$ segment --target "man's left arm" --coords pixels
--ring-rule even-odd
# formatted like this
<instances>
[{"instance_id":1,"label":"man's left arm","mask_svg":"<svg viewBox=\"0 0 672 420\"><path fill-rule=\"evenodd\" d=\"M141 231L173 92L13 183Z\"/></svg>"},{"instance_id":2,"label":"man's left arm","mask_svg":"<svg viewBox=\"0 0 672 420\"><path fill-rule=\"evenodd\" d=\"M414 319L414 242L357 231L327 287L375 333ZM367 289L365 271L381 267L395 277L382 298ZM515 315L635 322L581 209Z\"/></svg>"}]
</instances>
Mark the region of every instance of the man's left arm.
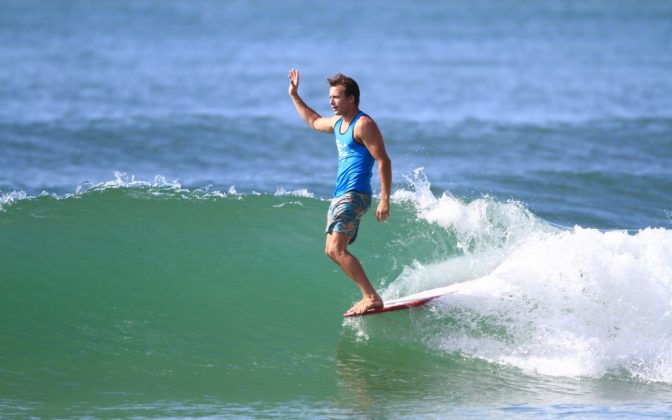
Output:
<instances>
[{"instance_id":1,"label":"man's left arm","mask_svg":"<svg viewBox=\"0 0 672 420\"><path fill-rule=\"evenodd\" d=\"M392 175L391 161L386 151L382 135L376 123L370 117L362 117L356 127L354 135L355 139L361 141L371 154L378 164L381 184L381 199L376 211L376 218L380 221L388 220L390 209L390 204L389 206Z\"/></svg>"}]
</instances>

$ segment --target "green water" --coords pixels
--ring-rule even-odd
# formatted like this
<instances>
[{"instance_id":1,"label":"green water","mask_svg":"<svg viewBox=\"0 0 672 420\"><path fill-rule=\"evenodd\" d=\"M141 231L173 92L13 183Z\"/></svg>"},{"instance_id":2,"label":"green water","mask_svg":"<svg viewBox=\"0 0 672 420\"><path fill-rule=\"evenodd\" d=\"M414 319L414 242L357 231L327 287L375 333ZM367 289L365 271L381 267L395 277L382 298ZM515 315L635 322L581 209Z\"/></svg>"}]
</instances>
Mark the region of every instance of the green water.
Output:
<instances>
[{"instance_id":1,"label":"green water","mask_svg":"<svg viewBox=\"0 0 672 420\"><path fill-rule=\"evenodd\" d=\"M265 401L285 401L299 396L316 398L333 393L336 383L333 377L335 350L340 339L341 314L356 298L353 287L323 254L323 221L327 202L310 198L257 196L198 199L172 194L156 197L150 191L109 189L62 200L45 197L20 202L0 214L0 249L2 253L2 370L4 398L68 406L74 403L114 404L127 401L155 401L171 396L171 401L214 395L221 401L252 403L262 395ZM373 275L389 270L383 265L385 235L368 235L370 251L364 254ZM378 233L386 230L369 222L367 228Z\"/></svg>"}]
</instances>

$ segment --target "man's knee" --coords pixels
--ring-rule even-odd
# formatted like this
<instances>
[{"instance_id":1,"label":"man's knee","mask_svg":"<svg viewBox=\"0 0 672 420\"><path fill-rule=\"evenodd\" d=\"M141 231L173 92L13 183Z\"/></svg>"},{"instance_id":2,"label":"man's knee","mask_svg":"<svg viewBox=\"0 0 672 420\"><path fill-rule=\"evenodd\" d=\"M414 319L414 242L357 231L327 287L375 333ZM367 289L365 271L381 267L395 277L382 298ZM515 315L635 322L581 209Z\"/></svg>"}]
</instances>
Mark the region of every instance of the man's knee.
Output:
<instances>
[{"instance_id":1,"label":"man's knee","mask_svg":"<svg viewBox=\"0 0 672 420\"><path fill-rule=\"evenodd\" d=\"M335 261L337 261L342 257L343 253L340 249L339 251L336 247L331 247L327 246L325 250L325 254L331 259Z\"/></svg>"},{"instance_id":2,"label":"man's knee","mask_svg":"<svg viewBox=\"0 0 672 420\"><path fill-rule=\"evenodd\" d=\"M325 248L325 253L328 257L337 262L341 260L346 256L347 252L345 248L338 246L338 244L328 243Z\"/></svg>"}]
</instances>

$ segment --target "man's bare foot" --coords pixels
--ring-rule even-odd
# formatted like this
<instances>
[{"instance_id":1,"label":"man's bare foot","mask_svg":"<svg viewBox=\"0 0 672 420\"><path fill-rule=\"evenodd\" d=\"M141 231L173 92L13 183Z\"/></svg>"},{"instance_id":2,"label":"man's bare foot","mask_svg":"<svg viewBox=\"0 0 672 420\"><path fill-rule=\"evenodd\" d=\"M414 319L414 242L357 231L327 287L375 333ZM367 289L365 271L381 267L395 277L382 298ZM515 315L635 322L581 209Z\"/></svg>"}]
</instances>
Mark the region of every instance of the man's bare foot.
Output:
<instances>
[{"instance_id":1,"label":"man's bare foot","mask_svg":"<svg viewBox=\"0 0 672 420\"><path fill-rule=\"evenodd\" d=\"M344 315L359 315L372 310L376 309L380 309L384 307L383 300L378 296L372 296L370 297L365 297L347 311Z\"/></svg>"}]
</instances>

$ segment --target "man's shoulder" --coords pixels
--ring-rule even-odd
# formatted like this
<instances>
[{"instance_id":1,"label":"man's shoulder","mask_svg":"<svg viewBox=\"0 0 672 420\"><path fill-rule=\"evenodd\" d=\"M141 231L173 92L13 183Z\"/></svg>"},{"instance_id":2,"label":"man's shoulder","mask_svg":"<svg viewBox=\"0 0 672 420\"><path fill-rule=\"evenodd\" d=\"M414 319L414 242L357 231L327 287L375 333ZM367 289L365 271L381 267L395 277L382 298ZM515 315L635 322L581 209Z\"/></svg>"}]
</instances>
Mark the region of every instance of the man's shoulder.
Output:
<instances>
[{"instance_id":1,"label":"man's shoulder","mask_svg":"<svg viewBox=\"0 0 672 420\"><path fill-rule=\"evenodd\" d=\"M383 137L378 126L374 120L367 114L363 114L357 121L354 130L354 137L357 142L361 144L366 144L370 140L375 141Z\"/></svg>"},{"instance_id":2,"label":"man's shoulder","mask_svg":"<svg viewBox=\"0 0 672 420\"><path fill-rule=\"evenodd\" d=\"M355 126L355 129L359 131L367 131L374 128L377 128L377 125L373 118L369 115L365 113L362 113L362 114L358 119Z\"/></svg>"}]
</instances>

